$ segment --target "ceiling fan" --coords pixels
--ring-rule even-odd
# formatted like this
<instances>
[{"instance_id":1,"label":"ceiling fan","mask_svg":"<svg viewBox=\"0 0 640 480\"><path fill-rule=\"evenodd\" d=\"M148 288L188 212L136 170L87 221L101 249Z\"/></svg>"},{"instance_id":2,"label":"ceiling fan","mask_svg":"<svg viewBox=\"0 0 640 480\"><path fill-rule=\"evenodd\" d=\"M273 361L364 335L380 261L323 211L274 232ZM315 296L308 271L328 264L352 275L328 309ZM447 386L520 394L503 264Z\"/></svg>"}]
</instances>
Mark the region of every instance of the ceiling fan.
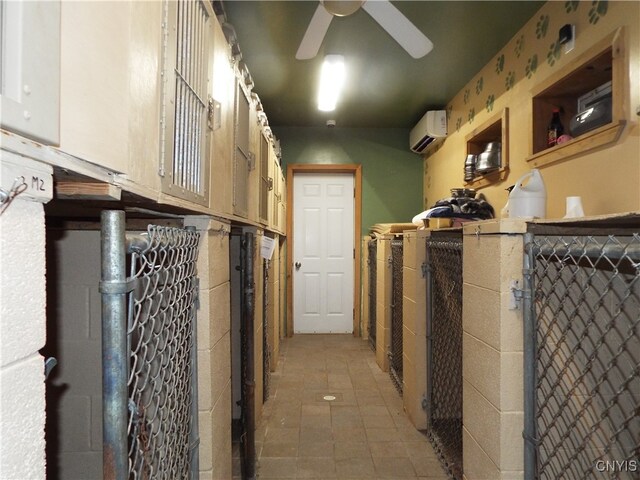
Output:
<instances>
[{"instance_id":1,"label":"ceiling fan","mask_svg":"<svg viewBox=\"0 0 640 480\"><path fill-rule=\"evenodd\" d=\"M347 16L362 8L378 23L414 58L420 58L430 52L434 44L393 5L387 0L321 0L312 18L296 54L296 58L300 60L310 59L316 56L328 29L333 16Z\"/></svg>"}]
</instances>

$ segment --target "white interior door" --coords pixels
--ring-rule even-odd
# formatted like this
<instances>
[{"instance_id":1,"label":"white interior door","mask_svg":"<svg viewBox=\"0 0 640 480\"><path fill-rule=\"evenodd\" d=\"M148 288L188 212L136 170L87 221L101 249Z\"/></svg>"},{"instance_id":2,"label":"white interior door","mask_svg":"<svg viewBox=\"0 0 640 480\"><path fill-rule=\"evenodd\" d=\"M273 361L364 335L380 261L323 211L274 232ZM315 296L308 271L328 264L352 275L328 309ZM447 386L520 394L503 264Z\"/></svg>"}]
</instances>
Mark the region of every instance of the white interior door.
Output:
<instances>
[{"instance_id":1,"label":"white interior door","mask_svg":"<svg viewBox=\"0 0 640 480\"><path fill-rule=\"evenodd\" d=\"M293 278L293 306L294 320L293 325L295 333L353 333L354 283L354 178L352 174L299 173L294 175L293 184Z\"/></svg>"}]
</instances>

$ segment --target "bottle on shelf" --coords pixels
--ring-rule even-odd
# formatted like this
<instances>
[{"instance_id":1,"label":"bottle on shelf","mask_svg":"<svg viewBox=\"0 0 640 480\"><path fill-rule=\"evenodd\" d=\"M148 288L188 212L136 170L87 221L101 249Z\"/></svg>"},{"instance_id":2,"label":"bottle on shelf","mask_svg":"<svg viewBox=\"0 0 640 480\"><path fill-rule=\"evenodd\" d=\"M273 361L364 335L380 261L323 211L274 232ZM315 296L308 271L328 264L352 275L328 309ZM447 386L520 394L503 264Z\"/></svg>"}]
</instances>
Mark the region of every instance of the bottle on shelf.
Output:
<instances>
[{"instance_id":1,"label":"bottle on shelf","mask_svg":"<svg viewBox=\"0 0 640 480\"><path fill-rule=\"evenodd\" d=\"M559 137L564 134L564 128L561 122L560 117L560 108L553 108L552 118L549 125L547 129L547 146L552 147L556 145Z\"/></svg>"}]
</instances>

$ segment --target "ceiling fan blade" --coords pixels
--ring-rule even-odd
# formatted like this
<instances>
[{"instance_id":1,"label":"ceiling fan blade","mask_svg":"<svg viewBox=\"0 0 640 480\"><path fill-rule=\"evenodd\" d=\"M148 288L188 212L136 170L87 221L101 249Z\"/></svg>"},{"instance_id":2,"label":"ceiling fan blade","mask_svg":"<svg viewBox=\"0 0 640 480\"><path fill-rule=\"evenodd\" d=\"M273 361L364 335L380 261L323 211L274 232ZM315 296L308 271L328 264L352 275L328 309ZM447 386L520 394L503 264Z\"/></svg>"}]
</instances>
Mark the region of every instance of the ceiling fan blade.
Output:
<instances>
[{"instance_id":1,"label":"ceiling fan blade","mask_svg":"<svg viewBox=\"0 0 640 480\"><path fill-rule=\"evenodd\" d=\"M296 59L301 60L311 59L317 55L317 54L333 17L321 4L319 4L310 22L296 54Z\"/></svg>"},{"instance_id":2,"label":"ceiling fan blade","mask_svg":"<svg viewBox=\"0 0 640 480\"><path fill-rule=\"evenodd\" d=\"M414 58L421 58L432 50L434 44L394 6L387 0L368 0L363 4L362 8L375 20Z\"/></svg>"}]
</instances>

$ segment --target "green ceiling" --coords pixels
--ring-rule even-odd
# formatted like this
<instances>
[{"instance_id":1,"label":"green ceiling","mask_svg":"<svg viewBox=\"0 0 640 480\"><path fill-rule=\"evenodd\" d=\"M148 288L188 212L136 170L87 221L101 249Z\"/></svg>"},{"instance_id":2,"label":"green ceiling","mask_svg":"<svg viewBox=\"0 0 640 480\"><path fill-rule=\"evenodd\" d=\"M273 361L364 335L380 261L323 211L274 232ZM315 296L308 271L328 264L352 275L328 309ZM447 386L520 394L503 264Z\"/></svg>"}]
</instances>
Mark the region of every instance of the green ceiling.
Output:
<instances>
[{"instance_id":1,"label":"green ceiling","mask_svg":"<svg viewBox=\"0 0 640 480\"><path fill-rule=\"evenodd\" d=\"M490 60L540 8L544 2L535 1L393 1L394 5L434 43L434 49L422 59L412 59L363 9L348 17L334 17L316 59L299 61L295 59L296 51L318 3L314 1L260 1L224 0L223 5L228 21L235 29L244 60L247 64L255 85L254 90L259 96L272 126L321 126L329 119L335 119L339 127L388 127L411 128L427 110L441 108ZM344 55L348 71L347 87L336 111L329 113L316 111L315 101L320 64L323 54L338 53Z\"/></svg>"}]
</instances>

